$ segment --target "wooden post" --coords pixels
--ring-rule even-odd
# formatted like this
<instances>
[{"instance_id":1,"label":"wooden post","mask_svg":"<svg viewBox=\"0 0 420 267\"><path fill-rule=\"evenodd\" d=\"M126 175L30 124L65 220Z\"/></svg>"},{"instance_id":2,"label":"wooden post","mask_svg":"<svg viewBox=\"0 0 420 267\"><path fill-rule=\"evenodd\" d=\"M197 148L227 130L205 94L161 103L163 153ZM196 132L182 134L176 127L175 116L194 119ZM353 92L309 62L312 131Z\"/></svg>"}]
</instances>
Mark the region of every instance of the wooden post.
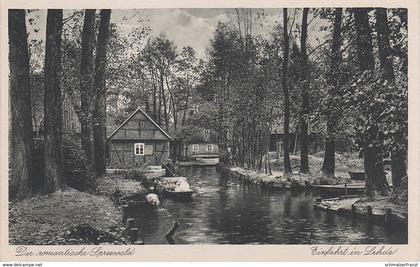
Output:
<instances>
[{"instance_id":1,"label":"wooden post","mask_svg":"<svg viewBox=\"0 0 420 267\"><path fill-rule=\"evenodd\" d=\"M370 205L368 205L367 208L367 215L368 221L371 221L373 216L372 210L372 206Z\"/></svg>"},{"instance_id":2,"label":"wooden post","mask_svg":"<svg viewBox=\"0 0 420 267\"><path fill-rule=\"evenodd\" d=\"M135 224L135 219L133 218L128 218L126 222L126 229L128 233L130 229L133 228L134 228Z\"/></svg>"},{"instance_id":3,"label":"wooden post","mask_svg":"<svg viewBox=\"0 0 420 267\"><path fill-rule=\"evenodd\" d=\"M134 228L130 228L129 231L129 236L130 242L133 244L136 240L137 242L138 234L138 228L132 227Z\"/></svg>"},{"instance_id":4,"label":"wooden post","mask_svg":"<svg viewBox=\"0 0 420 267\"><path fill-rule=\"evenodd\" d=\"M122 208L122 221L125 225L127 219L128 213L128 205L123 205Z\"/></svg>"},{"instance_id":5,"label":"wooden post","mask_svg":"<svg viewBox=\"0 0 420 267\"><path fill-rule=\"evenodd\" d=\"M356 206L353 204L352 203L351 209L351 213L353 217L356 217Z\"/></svg>"},{"instance_id":6,"label":"wooden post","mask_svg":"<svg viewBox=\"0 0 420 267\"><path fill-rule=\"evenodd\" d=\"M347 183L344 184L345 188L345 196L349 195L348 194Z\"/></svg>"},{"instance_id":7,"label":"wooden post","mask_svg":"<svg viewBox=\"0 0 420 267\"><path fill-rule=\"evenodd\" d=\"M129 200L128 203L128 209L131 214L134 208L135 204L135 202L133 200Z\"/></svg>"},{"instance_id":8,"label":"wooden post","mask_svg":"<svg viewBox=\"0 0 420 267\"><path fill-rule=\"evenodd\" d=\"M384 220L385 224L389 224L391 221L392 214L392 210L391 208L387 208L385 211L385 213Z\"/></svg>"},{"instance_id":9,"label":"wooden post","mask_svg":"<svg viewBox=\"0 0 420 267\"><path fill-rule=\"evenodd\" d=\"M175 244L175 241L173 240L173 236L175 232L178 228L180 226L178 222L174 222L174 224L172 228L165 236L165 239L166 237L168 243L171 244Z\"/></svg>"}]
</instances>

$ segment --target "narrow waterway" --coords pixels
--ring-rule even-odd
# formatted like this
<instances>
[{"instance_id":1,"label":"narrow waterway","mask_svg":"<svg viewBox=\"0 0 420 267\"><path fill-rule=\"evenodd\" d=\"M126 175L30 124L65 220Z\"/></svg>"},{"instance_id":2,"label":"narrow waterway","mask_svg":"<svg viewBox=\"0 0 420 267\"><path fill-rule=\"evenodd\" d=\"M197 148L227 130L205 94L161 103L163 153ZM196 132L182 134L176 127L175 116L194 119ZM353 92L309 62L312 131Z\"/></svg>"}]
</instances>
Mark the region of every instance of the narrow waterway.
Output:
<instances>
[{"instance_id":1,"label":"narrow waterway","mask_svg":"<svg viewBox=\"0 0 420 267\"><path fill-rule=\"evenodd\" d=\"M135 215L138 226L141 230L146 244L168 244L164 236L170 230L175 220L181 225L176 232L174 239L177 244L379 244L394 244L407 243L407 234L406 230L370 224L362 220L345 217L316 210L312 207L315 196L311 193L293 193L289 191L263 192L258 186L244 185L224 177L216 171L215 167L183 167L178 170L178 175L187 176L190 184L195 191L192 201L182 202L170 199L162 199L162 208L154 210L143 208L136 211Z\"/></svg>"}]
</instances>

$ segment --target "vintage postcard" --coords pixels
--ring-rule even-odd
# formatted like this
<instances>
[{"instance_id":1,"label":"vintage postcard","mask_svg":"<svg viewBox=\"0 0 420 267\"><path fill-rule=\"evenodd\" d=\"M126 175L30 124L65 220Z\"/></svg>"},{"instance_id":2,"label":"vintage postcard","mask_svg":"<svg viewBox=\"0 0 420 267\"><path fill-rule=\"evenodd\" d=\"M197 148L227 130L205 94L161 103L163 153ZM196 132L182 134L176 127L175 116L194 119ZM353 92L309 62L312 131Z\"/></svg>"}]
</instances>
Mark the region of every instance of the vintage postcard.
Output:
<instances>
[{"instance_id":1,"label":"vintage postcard","mask_svg":"<svg viewBox=\"0 0 420 267\"><path fill-rule=\"evenodd\" d=\"M38 1L17 1L1 0L1 148L1 261L370 261L420 261L419 210L419 91L419 1L191 1Z\"/></svg>"}]
</instances>

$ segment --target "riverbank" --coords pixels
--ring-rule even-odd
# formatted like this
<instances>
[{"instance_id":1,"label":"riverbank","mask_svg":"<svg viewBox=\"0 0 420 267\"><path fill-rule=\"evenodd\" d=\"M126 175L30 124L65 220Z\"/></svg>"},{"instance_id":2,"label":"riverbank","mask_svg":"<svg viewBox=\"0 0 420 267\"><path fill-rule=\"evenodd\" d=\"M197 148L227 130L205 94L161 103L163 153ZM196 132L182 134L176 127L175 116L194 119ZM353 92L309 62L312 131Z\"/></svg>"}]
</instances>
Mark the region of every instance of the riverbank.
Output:
<instances>
[{"instance_id":1,"label":"riverbank","mask_svg":"<svg viewBox=\"0 0 420 267\"><path fill-rule=\"evenodd\" d=\"M267 173L260 172L255 170L249 170L239 167L230 167L221 165L217 165L217 170L231 178L242 181L243 183L254 184L273 190L288 189L300 189L307 188L313 185L326 184L338 184L341 180L334 178L328 178L322 177L319 179L308 174L300 174L295 172L288 175L284 175L283 172L277 171L271 171L271 174Z\"/></svg>"},{"instance_id":2,"label":"riverbank","mask_svg":"<svg viewBox=\"0 0 420 267\"><path fill-rule=\"evenodd\" d=\"M267 174L253 170L248 170L244 168L233 166L228 167L230 171L244 177L244 180L253 183L269 184L276 188L306 187L312 185L337 185L352 184L355 186L359 185L361 181L352 180L349 175L349 172L364 172L363 163L363 159L358 157L357 153L352 153L348 152L335 154L335 177L327 177L323 175L322 170L324 152L320 152L308 156L309 164L309 174L300 174L300 155L290 155L290 160L292 169L292 173L284 176L283 161L283 157L278 157L276 153L274 154L270 153L270 162L271 174ZM386 177L390 186L392 182L390 169L386 169Z\"/></svg>"},{"instance_id":3,"label":"riverbank","mask_svg":"<svg viewBox=\"0 0 420 267\"><path fill-rule=\"evenodd\" d=\"M340 214L349 215L353 217L367 219L365 220L383 224L389 224L398 223L396 224L407 226L408 216L408 188L407 179L405 176L402 180L401 185L393 192L387 196L378 196L374 198L369 198L363 195L353 196L348 197L344 196L336 198L326 199L320 199L314 203L314 208L330 211Z\"/></svg>"},{"instance_id":4,"label":"riverbank","mask_svg":"<svg viewBox=\"0 0 420 267\"><path fill-rule=\"evenodd\" d=\"M325 178L322 172L322 167L324 158L324 152L319 152L315 154L308 155L309 167L310 175L317 184L327 184L342 183L349 180L349 176L348 172L363 172L363 159L358 157L356 153L352 153L348 152L344 153L335 153L335 175L336 179L329 179ZM290 155L290 161L292 169L293 176L299 175L300 165L300 155ZM270 165L273 171L284 172L283 165L284 167L283 156L278 158L272 158L270 161Z\"/></svg>"},{"instance_id":5,"label":"riverbank","mask_svg":"<svg viewBox=\"0 0 420 267\"><path fill-rule=\"evenodd\" d=\"M9 203L9 242L16 245L20 244L31 245L72 244L128 244L128 239L124 234L124 225L122 222L122 212L119 206L115 205L113 199L116 188L124 196L143 192L139 182L127 179L119 175L108 175L103 177L97 178L97 183L94 195L93 193L81 192L71 188L60 190L48 195L37 195L18 201Z\"/></svg>"},{"instance_id":6,"label":"riverbank","mask_svg":"<svg viewBox=\"0 0 420 267\"><path fill-rule=\"evenodd\" d=\"M312 155L309 155L309 164L310 174L303 174L299 173L300 163L300 157L296 155L290 155L292 170L291 174L285 175L283 171L283 159L271 158L270 161L271 173L265 173L236 166L229 166L229 167L218 165L218 169L223 172L223 171L228 172L231 177L241 179L246 182L257 184L275 189L286 188L284 189L307 187L314 185L334 185L355 182L350 179L348 172L351 171L363 171L363 164L362 160L358 158L356 154L348 153L344 153L342 154L336 153L336 177L325 177L321 171L323 159L323 152Z\"/></svg>"},{"instance_id":7,"label":"riverbank","mask_svg":"<svg viewBox=\"0 0 420 267\"><path fill-rule=\"evenodd\" d=\"M371 222L388 225L389 224L402 224L407 226L408 218L408 214L407 203L396 203L392 201L392 196L382 197L378 197L373 199L359 196L343 196L337 198L323 199L314 203L314 208L336 213L350 216L356 218L361 218Z\"/></svg>"}]
</instances>

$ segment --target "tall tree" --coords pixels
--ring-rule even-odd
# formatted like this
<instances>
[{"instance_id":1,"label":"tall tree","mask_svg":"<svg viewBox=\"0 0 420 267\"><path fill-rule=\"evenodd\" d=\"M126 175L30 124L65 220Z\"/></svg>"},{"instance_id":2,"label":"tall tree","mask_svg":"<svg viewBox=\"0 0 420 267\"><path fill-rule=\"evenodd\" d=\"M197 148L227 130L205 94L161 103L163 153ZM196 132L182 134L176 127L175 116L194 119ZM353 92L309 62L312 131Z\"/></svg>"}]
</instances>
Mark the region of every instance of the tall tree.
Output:
<instances>
[{"instance_id":1,"label":"tall tree","mask_svg":"<svg viewBox=\"0 0 420 267\"><path fill-rule=\"evenodd\" d=\"M359 68L362 71L370 70L374 69L374 58L373 51L371 30L369 24L369 19L367 9L363 8L354 8L353 11L354 18L356 30L356 39L357 53Z\"/></svg>"},{"instance_id":2,"label":"tall tree","mask_svg":"<svg viewBox=\"0 0 420 267\"><path fill-rule=\"evenodd\" d=\"M44 152L45 174L44 191L48 193L53 192L62 187L64 183L63 176L63 163L62 140L62 94L60 86L61 58L61 40L63 21L63 10L49 9L47 15L46 48L45 52L44 91Z\"/></svg>"},{"instance_id":3,"label":"tall tree","mask_svg":"<svg viewBox=\"0 0 420 267\"><path fill-rule=\"evenodd\" d=\"M282 74L282 82L284 101L284 114L283 135L284 167L284 171L286 174L292 172L290 161L290 157L289 132L290 108L289 92L288 88L287 79L287 72L289 56L289 36L287 28L288 20L287 8L283 8L283 51Z\"/></svg>"},{"instance_id":4,"label":"tall tree","mask_svg":"<svg viewBox=\"0 0 420 267\"><path fill-rule=\"evenodd\" d=\"M94 48L95 34L94 30L95 26L95 9L87 9L85 11L82 35L81 54L81 62L80 71L81 75L80 86L80 110L81 138L81 145L89 161L93 162L93 156L92 131L92 114L93 104L95 97L93 84L94 68Z\"/></svg>"},{"instance_id":5,"label":"tall tree","mask_svg":"<svg viewBox=\"0 0 420 267\"><path fill-rule=\"evenodd\" d=\"M364 167L366 179L366 193L368 196L383 195L387 194L388 186L385 175L382 156L380 149L376 143L380 143L379 136L379 128L373 123L367 129L365 134L364 161ZM369 24L368 10L365 8L355 8L353 11L356 30L356 37L357 53L360 71L364 72L370 70L374 70L374 62L371 30Z\"/></svg>"},{"instance_id":6,"label":"tall tree","mask_svg":"<svg viewBox=\"0 0 420 267\"><path fill-rule=\"evenodd\" d=\"M375 12L376 18L376 27L379 55L380 62L380 66L382 70L383 76L385 80L392 81L394 80L394 72L392 62L390 43L389 36L390 32L389 29L387 16L387 12L386 8L376 8Z\"/></svg>"},{"instance_id":7,"label":"tall tree","mask_svg":"<svg viewBox=\"0 0 420 267\"><path fill-rule=\"evenodd\" d=\"M376 8L375 12L376 16L376 25L377 39L379 54L380 64L383 78L389 82L394 82L395 77L394 72L391 54L390 42L389 37L390 32L389 29L387 15L387 9L383 8ZM406 152L401 151L397 150L393 150L391 153L392 181L394 189L398 187L401 183L401 178L407 175L406 171L405 156Z\"/></svg>"},{"instance_id":8,"label":"tall tree","mask_svg":"<svg viewBox=\"0 0 420 267\"><path fill-rule=\"evenodd\" d=\"M340 47L341 45L341 40L342 8L336 8L334 14L333 36L332 43L332 52L330 70L330 75L328 81L330 88L328 94L331 99L335 97L337 92L339 79L340 68L341 58L342 60ZM335 132L335 121L334 114L329 114L327 121L327 135L325 143L325 147L324 160L323 164L322 169L324 175L333 177L335 172L335 140L334 136Z\"/></svg>"},{"instance_id":9,"label":"tall tree","mask_svg":"<svg viewBox=\"0 0 420 267\"><path fill-rule=\"evenodd\" d=\"M308 56L306 51L307 41L307 30L308 24L307 20L308 16L309 8L304 8L302 16L301 39L301 47L300 60L301 66L302 90L302 102L300 120L301 135L300 133L301 141L301 156L300 173L309 173L308 150L308 121L307 123L309 112L309 97L308 64Z\"/></svg>"},{"instance_id":10,"label":"tall tree","mask_svg":"<svg viewBox=\"0 0 420 267\"><path fill-rule=\"evenodd\" d=\"M33 167L32 163L33 151L33 141L31 107L30 80L29 75L29 57L25 19L25 10L21 9L10 9L8 13L9 54L10 72L10 107L11 119L10 123L11 127L10 140L11 138L10 147L11 152L10 165L11 170L10 189L10 198L22 198L29 195L33 176Z\"/></svg>"},{"instance_id":11,"label":"tall tree","mask_svg":"<svg viewBox=\"0 0 420 267\"><path fill-rule=\"evenodd\" d=\"M94 85L96 93L95 102L95 106L93 114L94 122L93 129L95 169L97 174L100 176L104 174L106 169L105 162L105 150L106 128L106 98L107 92L105 82L106 59L107 49L107 45L109 37L109 28L110 24L111 10L107 9L100 10L100 21L95 63L95 72Z\"/></svg>"},{"instance_id":12,"label":"tall tree","mask_svg":"<svg viewBox=\"0 0 420 267\"><path fill-rule=\"evenodd\" d=\"M182 73L179 78L176 80L176 84L179 89L178 89L177 93L180 94L181 93L183 97L182 102L183 111L181 123L181 126L185 125L187 117L187 112L189 109L190 102L190 98L192 94L192 89L198 78L199 72L198 61L196 57L195 51L190 47L183 47L178 64L178 71Z\"/></svg>"}]
</instances>

